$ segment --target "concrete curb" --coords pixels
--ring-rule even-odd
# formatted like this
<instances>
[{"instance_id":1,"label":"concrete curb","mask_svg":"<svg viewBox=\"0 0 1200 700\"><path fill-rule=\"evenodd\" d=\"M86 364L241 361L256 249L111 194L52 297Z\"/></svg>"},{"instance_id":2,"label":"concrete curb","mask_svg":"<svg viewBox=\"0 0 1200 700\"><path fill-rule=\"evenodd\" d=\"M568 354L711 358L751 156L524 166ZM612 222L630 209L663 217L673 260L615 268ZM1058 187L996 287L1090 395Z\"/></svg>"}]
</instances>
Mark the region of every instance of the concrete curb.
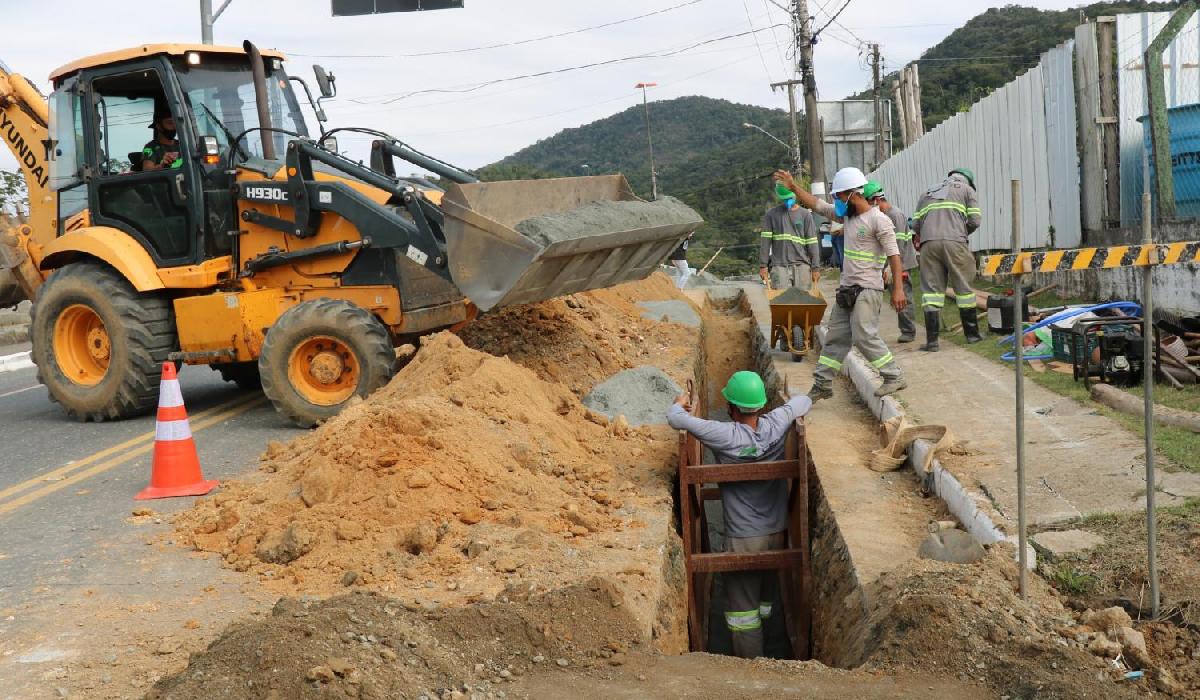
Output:
<instances>
[{"instance_id":1,"label":"concrete curb","mask_svg":"<svg viewBox=\"0 0 1200 700\"><path fill-rule=\"evenodd\" d=\"M0 326L0 346L27 342L29 339L29 324L17 324L19 325Z\"/></svg>"},{"instance_id":2,"label":"concrete curb","mask_svg":"<svg viewBox=\"0 0 1200 700\"><path fill-rule=\"evenodd\" d=\"M931 492L937 495L968 532L982 544L992 544L999 541L1008 541L1017 546L1017 535L1007 535L983 508L990 502L984 495L969 490L934 457L930 462L929 472L922 468L934 445L926 440L917 439L909 452L906 463L923 481ZM903 407L893 396L875 397L877 374L856 349L847 356L845 371L864 402L881 422L906 414ZM1028 569L1036 569L1036 553L1031 545L1028 554ZM820 340L824 343L824 326L817 329Z\"/></svg>"},{"instance_id":3,"label":"concrete curb","mask_svg":"<svg viewBox=\"0 0 1200 700\"><path fill-rule=\"evenodd\" d=\"M23 352L5 356L0 356L0 372L7 372L30 368L35 366L30 357L30 351Z\"/></svg>"}]
</instances>

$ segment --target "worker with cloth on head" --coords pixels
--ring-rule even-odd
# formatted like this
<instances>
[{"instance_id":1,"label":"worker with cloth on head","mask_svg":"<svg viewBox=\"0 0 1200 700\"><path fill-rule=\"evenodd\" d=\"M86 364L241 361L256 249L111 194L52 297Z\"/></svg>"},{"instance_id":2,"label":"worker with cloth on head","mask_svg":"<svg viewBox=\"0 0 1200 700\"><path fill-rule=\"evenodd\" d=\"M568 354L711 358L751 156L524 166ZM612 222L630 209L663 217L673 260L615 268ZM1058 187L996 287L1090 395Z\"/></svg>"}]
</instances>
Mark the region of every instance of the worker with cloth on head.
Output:
<instances>
[{"instance_id":1,"label":"worker with cloth on head","mask_svg":"<svg viewBox=\"0 0 1200 700\"><path fill-rule=\"evenodd\" d=\"M975 261L968 244L968 236L980 226L981 216L972 170L960 167L951 170L941 184L925 193L919 200L912 218L912 230L921 237L920 264L922 295L926 328L926 343L920 349L930 352L938 351L941 314L944 305L947 283L954 291L964 334L969 344L981 341L975 295L971 285L976 275Z\"/></svg>"},{"instance_id":2,"label":"worker with cloth on head","mask_svg":"<svg viewBox=\"0 0 1200 700\"><path fill-rule=\"evenodd\" d=\"M141 168L144 172L169 168L180 168L183 163L180 153L175 121L165 102L156 100L153 120L150 126L154 131L154 136L151 141L147 143L143 150Z\"/></svg>"},{"instance_id":3,"label":"worker with cloth on head","mask_svg":"<svg viewBox=\"0 0 1200 700\"><path fill-rule=\"evenodd\" d=\"M820 259L819 236L811 213L797 204L796 193L777 183L774 193L780 204L769 209L763 217L760 236L760 277L774 289L783 290L794 287L808 292L820 277Z\"/></svg>"},{"instance_id":4,"label":"worker with cloth on head","mask_svg":"<svg viewBox=\"0 0 1200 700\"><path fill-rule=\"evenodd\" d=\"M738 371L731 376L721 392L727 403L731 422L706 420L691 416L690 394L681 394L667 412L667 421L674 430L686 430L713 452L718 464L731 464L783 460L788 432L797 417L805 415L812 406L809 397L799 396L766 413L767 395L763 379L753 371ZM727 552L754 553L787 548L789 489L787 480L727 482L721 485ZM778 575L773 571L728 572L724 578L728 601L725 618L732 635L735 656L754 659L764 654L763 621L773 615L772 604L779 596Z\"/></svg>"},{"instance_id":5,"label":"worker with cloth on head","mask_svg":"<svg viewBox=\"0 0 1200 700\"><path fill-rule=\"evenodd\" d=\"M845 242L845 257L835 305L830 308L825 339L814 375L814 384L808 395L814 402L832 396L832 380L841 369L851 346L857 347L869 363L878 370L884 381L874 394L883 397L907 386L893 355L879 335L879 318L884 302L883 268L887 264L894 279L902 279L903 269L892 220L869 203L863 195L868 180L860 170L851 167L839 170L835 175L831 188L835 202L831 204L794 187L793 175L780 170L774 175L784 186L797 192L799 204L822 216L842 223ZM906 301L901 285L892 285L891 304L898 311L905 309Z\"/></svg>"},{"instance_id":6,"label":"worker with cloth on head","mask_svg":"<svg viewBox=\"0 0 1200 700\"><path fill-rule=\"evenodd\" d=\"M906 301L905 308L896 314L901 334L897 340L898 343L908 343L915 339L916 329L912 296L913 291L910 272L918 267L919 263L913 233L910 229L907 215L889 202L881 184L870 180L864 188L864 197L874 206L886 215L893 222L898 248L900 252L903 270L902 279L899 283L904 292ZM885 273L885 284L894 285L898 282Z\"/></svg>"}]
</instances>

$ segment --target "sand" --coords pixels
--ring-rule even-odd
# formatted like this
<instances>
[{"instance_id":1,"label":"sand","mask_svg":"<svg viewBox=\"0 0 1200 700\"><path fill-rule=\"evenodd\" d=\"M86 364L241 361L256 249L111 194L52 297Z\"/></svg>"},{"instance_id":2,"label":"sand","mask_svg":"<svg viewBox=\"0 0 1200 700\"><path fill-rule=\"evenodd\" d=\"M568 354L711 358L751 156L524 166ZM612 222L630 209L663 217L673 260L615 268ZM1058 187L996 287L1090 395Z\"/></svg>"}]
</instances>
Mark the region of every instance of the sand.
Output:
<instances>
[{"instance_id":1,"label":"sand","mask_svg":"<svg viewBox=\"0 0 1200 700\"><path fill-rule=\"evenodd\" d=\"M573 210L533 217L520 222L514 227L518 232L546 246L558 242L608 233L672 225L694 223L697 227L703 222L699 214L682 202L672 197L663 197L654 202L634 201L596 201Z\"/></svg>"}]
</instances>

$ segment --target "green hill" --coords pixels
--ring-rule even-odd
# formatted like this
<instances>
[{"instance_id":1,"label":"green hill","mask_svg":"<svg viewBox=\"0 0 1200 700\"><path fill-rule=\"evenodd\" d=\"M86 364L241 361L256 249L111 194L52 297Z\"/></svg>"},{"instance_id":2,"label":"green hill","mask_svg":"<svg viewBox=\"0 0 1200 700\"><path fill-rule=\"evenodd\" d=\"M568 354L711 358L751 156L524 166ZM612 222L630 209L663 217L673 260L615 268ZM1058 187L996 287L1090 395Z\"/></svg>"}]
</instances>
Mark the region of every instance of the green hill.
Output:
<instances>
[{"instance_id":1,"label":"green hill","mask_svg":"<svg viewBox=\"0 0 1200 700\"><path fill-rule=\"evenodd\" d=\"M714 263L711 269L718 274L745 273L755 261L758 223L766 206L771 204L770 173L791 163L786 148L742 124L753 123L787 141L790 131L787 112L704 97L694 96L650 103L659 192L678 197L700 211L707 223L697 234L692 247L692 262L706 260L720 245L742 245ZM623 173L640 196L650 196L649 160L643 108L640 104L582 127L564 130L479 171L485 179L499 179Z\"/></svg>"},{"instance_id":2,"label":"green hill","mask_svg":"<svg viewBox=\"0 0 1200 700\"><path fill-rule=\"evenodd\" d=\"M921 99L925 126L927 131L956 113L969 109L972 104L1037 64L1042 53L1074 37L1074 28L1086 18L1135 12L1170 11L1178 5L1173 2L1147 2L1135 0L1097 3L1062 11L1043 10L1015 5L987 9L922 54L920 59ZM884 79L884 86L890 86L899 76L895 72ZM868 91L851 97L851 99L870 99Z\"/></svg>"}]
</instances>

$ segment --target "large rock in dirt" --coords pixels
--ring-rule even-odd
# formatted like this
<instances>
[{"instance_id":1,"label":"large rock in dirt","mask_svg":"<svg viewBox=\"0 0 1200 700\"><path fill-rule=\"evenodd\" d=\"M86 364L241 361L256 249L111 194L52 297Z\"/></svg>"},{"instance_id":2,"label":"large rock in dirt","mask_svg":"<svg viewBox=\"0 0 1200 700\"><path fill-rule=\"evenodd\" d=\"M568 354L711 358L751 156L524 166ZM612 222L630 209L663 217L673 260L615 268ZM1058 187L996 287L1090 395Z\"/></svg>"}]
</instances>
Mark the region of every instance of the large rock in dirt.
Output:
<instances>
[{"instance_id":1,"label":"large rock in dirt","mask_svg":"<svg viewBox=\"0 0 1200 700\"><path fill-rule=\"evenodd\" d=\"M1152 666L1152 661L1148 652L1144 635L1140 632L1130 627L1120 627L1113 639L1121 644L1125 658L1133 663L1136 668L1144 669Z\"/></svg>"},{"instance_id":2,"label":"large rock in dirt","mask_svg":"<svg viewBox=\"0 0 1200 700\"><path fill-rule=\"evenodd\" d=\"M313 548L317 540L317 536L300 525L293 523L278 534L269 535L257 546L256 555L262 562L285 565L305 555Z\"/></svg>"},{"instance_id":3,"label":"large rock in dirt","mask_svg":"<svg viewBox=\"0 0 1200 700\"><path fill-rule=\"evenodd\" d=\"M953 529L932 533L919 547L918 555L922 558L946 562L962 564L971 563L981 560L987 553L973 536L963 530Z\"/></svg>"},{"instance_id":4,"label":"large rock in dirt","mask_svg":"<svg viewBox=\"0 0 1200 700\"><path fill-rule=\"evenodd\" d=\"M1081 618L1081 623L1097 631L1105 633L1115 637L1117 631L1123 628L1132 626L1132 620L1124 609L1115 606L1099 611L1086 611Z\"/></svg>"},{"instance_id":5,"label":"large rock in dirt","mask_svg":"<svg viewBox=\"0 0 1200 700\"><path fill-rule=\"evenodd\" d=\"M1088 651L1097 656L1110 659L1115 657L1121 653L1122 649L1121 644L1108 638L1105 634L1101 632L1088 644Z\"/></svg>"},{"instance_id":6,"label":"large rock in dirt","mask_svg":"<svg viewBox=\"0 0 1200 700\"><path fill-rule=\"evenodd\" d=\"M323 460L307 471L300 481L300 496L306 505L310 507L333 500L341 489L345 480L344 472L333 465L329 461Z\"/></svg>"}]
</instances>

